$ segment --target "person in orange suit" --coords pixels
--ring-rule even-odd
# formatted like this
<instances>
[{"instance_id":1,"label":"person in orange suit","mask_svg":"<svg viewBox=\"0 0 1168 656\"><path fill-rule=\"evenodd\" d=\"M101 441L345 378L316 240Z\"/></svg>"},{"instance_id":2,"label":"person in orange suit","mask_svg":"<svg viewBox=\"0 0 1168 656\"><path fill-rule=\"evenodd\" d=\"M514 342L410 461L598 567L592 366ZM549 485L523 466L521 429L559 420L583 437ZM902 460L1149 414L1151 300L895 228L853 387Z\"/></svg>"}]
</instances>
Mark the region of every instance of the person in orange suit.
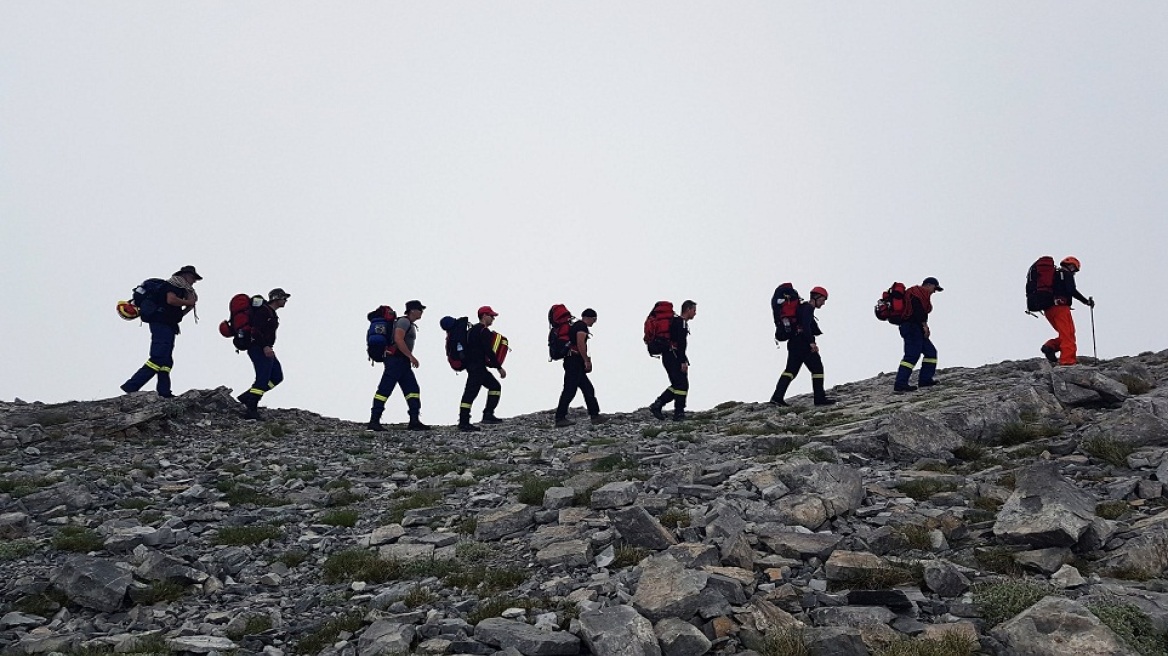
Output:
<instances>
[{"instance_id":1,"label":"person in orange suit","mask_svg":"<svg viewBox=\"0 0 1168 656\"><path fill-rule=\"evenodd\" d=\"M1041 351L1052 364L1067 365L1077 364L1077 348L1074 321L1071 312L1073 300L1077 299L1088 306L1093 308L1095 304L1092 298L1086 297L1077 290L1074 277L1081 268L1080 261L1071 255L1060 261L1060 267L1056 270L1053 288L1055 300L1054 305L1043 312L1051 326L1057 331L1058 336L1049 340L1041 347Z\"/></svg>"}]
</instances>

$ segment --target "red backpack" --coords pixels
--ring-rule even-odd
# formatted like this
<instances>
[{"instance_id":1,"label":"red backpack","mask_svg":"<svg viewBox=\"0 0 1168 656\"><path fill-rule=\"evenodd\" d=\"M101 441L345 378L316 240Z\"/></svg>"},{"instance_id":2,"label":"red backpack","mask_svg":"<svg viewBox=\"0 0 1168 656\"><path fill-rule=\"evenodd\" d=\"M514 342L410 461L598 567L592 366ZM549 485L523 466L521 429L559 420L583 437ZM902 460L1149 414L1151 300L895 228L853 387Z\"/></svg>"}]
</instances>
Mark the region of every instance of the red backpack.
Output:
<instances>
[{"instance_id":1,"label":"red backpack","mask_svg":"<svg viewBox=\"0 0 1168 656\"><path fill-rule=\"evenodd\" d=\"M229 302L229 319L221 322L219 326L219 333L226 338L231 338L237 351L247 350L252 344L255 334L255 329L252 325L252 310L265 302L262 296L251 296L241 293L233 296Z\"/></svg>"},{"instance_id":2,"label":"red backpack","mask_svg":"<svg viewBox=\"0 0 1168 656\"><path fill-rule=\"evenodd\" d=\"M910 306L907 302L905 294L906 286L900 282L894 282L882 295L876 304L874 312L877 319L896 325L903 323L910 311Z\"/></svg>"},{"instance_id":3,"label":"red backpack","mask_svg":"<svg viewBox=\"0 0 1168 656\"><path fill-rule=\"evenodd\" d=\"M550 360L561 360L568 356L571 346L569 336L569 332L573 318L571 312L562 304L557 304L550 307L548 315L549 327L548 343Z\"/></svg>"},{"instance_id":4,"label":"red backpack","mask_svg":"<svg viewBox=\"0 0 1168 656\"><path fill-rule=\"evenodd\" d=\"M1033 312L1042 311L1053 306L1055 302L1054 294L1055 264L1052 256L1042 256L1028 270L1026 286L1027 312Z\"/></svg>"},{"instance_id":5,"label":"red backpack","mask_svg":"<svg viewBox=\"0 0 1168 656\"><path fill-rule=\"evenodd\" d=\"M644 324L644 341L650 356L659 356L670 350L673 346L670 337L671 320L675 317L673 304L668 301L658 301L647 317Z\"/></svg>"},{"instance_id":6,"label":"red backpack","mask_svg":"<svg viewBox=\"0 0 1168 656\"><path fill-rule=\"evenodd\" d=\"M797 311L801 299L798 292L794 289L792 283L787 282L779 285L772 295L771 306L776 330L775 337L776 341L786 341L797 334L799 329L797 318Z\"/></svg>"},{"instance_id":7,"label":"red backpack","mask_svg":"<svg viewBox=\"0 0 1168 656\"><path fill-rule=\"evenodd\" d=\"M490 348L493 353L498 364L502 366L509 352L509 340L500 334L489 330L487 331L491 338L490 344Z\"/></svg>"}]
</instances>

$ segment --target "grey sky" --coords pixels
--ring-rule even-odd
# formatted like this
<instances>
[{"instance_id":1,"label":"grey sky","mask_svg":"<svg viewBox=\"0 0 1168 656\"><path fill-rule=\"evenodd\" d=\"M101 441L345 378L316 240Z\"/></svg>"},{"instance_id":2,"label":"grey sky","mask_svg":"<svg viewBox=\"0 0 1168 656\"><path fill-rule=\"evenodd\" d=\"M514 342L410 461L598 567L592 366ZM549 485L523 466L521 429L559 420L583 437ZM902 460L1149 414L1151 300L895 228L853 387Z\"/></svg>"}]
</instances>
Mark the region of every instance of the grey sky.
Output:
<instances>
[{"instance_id":1,"label":"grey sky","mask_svg":"<svg viewBox=\"0 0 1168 656\"><path fill-rule=\"evenodd\" d=\"M363 356L364 314L377 305L419 298L429 306L418 339L424 420L453 422L463 383L445 364L438 318L492 304L513 347L500 415L551 408L563 373L546 359L546 311L554 303L596 308L594 384L606 412L644 407L667 383L659 362L646 356L640 337L643 319L657 299L699 301L691 342L691 407L768 398L786 355L772 344L769 293L781 281L829 289L820 340L829 386L894 370L901 353L896 330L872 318L872 303L892 280L941 279L932 325L942 367L1036 356L1050 326L1023 314L1022 276L1038 254L1081 258L1080 289L1098 300L1095 316L1101 357L1162 349L1167 314L1157 272L1166 237L1168 6L1160 2L768 3L12 2L0 4L0 289L4 305L0 398L53 401L109 397L147 356L148 331L117 319L113 304L145 277L164 277L187 263L199 267L200 323L186 320L175 353L175 389L249 385L252 367L215 329L233 293L290 290L277 347L288 381L264 403L364 420L379 376ZM1089 314L1076 311L1081 353L1091 354ZM394 396L385 419L402 421L405 402ZM804 371L791 393L811 389Z\"/></svg>"}]
</instances>

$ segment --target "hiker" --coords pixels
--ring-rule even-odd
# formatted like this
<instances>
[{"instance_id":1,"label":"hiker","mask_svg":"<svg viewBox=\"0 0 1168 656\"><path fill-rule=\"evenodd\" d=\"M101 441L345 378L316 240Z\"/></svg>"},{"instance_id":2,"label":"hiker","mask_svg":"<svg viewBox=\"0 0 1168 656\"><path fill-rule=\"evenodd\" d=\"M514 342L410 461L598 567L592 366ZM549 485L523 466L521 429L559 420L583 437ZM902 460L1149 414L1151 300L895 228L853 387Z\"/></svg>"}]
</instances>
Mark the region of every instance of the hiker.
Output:
<instances>
[{"instance_id":1,"label":"hiker","mask_svg":"<svg viewBox=\"0 0 1168 656\"><path fill-rule=\"evenodd\" d=\"M816 338L821 333L814 315L815 310L823 307L828 298L827 289L817 285L810 292L810 299L799 303L796 310L795 321L796 327L795 334L788 338L788 356L785 368L781 375L769 403L781 406L788 406L784 399L787 389L804 364L812 375L813 403L817 406L829 405L837 403L836 399L827 397L825 390L824 370Z\"/></svg>"},{"instance_id":2,"label":"hiker","mask_svg":"<svg viewBox=\"0 0 1168 656\"><path fill-rule=\"evenodd\" d=\"M276 311L284 307L291 295L280 288L270 290L267 300L252 308L249 323L251 329L252 341L247 353L254 367L255 379L251 387L236 398L246 406L245 420L259 420L258 406L264 395L283 381L282 367L273 349L279 324L279 318Z\"/></svg>"},{"instance_id":3,"label":"hiker","mask_svg":"<svg viewBox=\"0 0 1168 656\"><path fill-rule=\"evenodd\" d=\"M920 286L914 286L905 290L906 312L905 318L899 326L899 330L904 342L904 354L897 371L894 386L894 393L914 392L918 387L909 384L910 377L918 359L924 354L918 380L918 386L926 387L938 384L934 378L937 365L937 351L930 339L931 333L928 323L928 316L932 310L931 297L933 293L943 291L936 277L926 277Z\"/></svg>"},{"instance_id":4,"label":"hiker","mask_svg":"<svg viewBox=\"0 0 1168 656\"><path fill-rule=\"evenodd\" d=\"M415 431L429 430L429 426L422 423L419 419L421 405L420 396L420 389L413 370L421 365L413 353L417 330L414 324L422 317L425 307L419 300L411 300L407 302L405 315L397 319L393 328L393 345L397 350L384 358L384 372L374 397L368 429L377 432L387 431L380 421L388 398L396 385L400 388L406 399L409 417L408 429Z\"/></svg>"},{"instance_id":5,"label":"hiker","mask_svg":"<svg viewBox=\"0 0 1168 656\"><path fill-rule=\"evenodd\" d=\"M1077 347L1074 321L1071 313L1073 300L1077 299L1092 309L1096 305L1092 298L1086 297L1077 290L1074 277L1081 268L1079 260L1071 255L1062 260L1055 274L1053 286L1054 305L1044 310L1045 317L1058 334L1055 338L1050 339L1041 347L1041 351L1051 364L1072 365L1077 364Z\"/></svg>"},{"instance_id":6,"label":"hiker","mask_svg":"<svg viewBox=\"0 0 1168 656\"><path fill-rule=\"evenodd\" d=\"M482 306L477 310L478 322L467 332L466 349L462 360L467 374L467 380L461 401L459 419L459 430L466 432L479 431L478 427L473 425L470 420L472 405L482 387L487 389L487 399L481 423L486 424L499 424L503 422L493 413L501 400L501 384L487 368L496 368L499 372L499 378L506 379L506 371L499 362L493 344L497 336L489 329L498 315L490 306Z\"/></svg>"},{"instance_id":7,"label":"hiker","mask_svg":"<svg viewBox=\"0 0 1168 656\"><path fill-rule=\"evenodd\" d=\"M664 420L663 407L672 400L674 404L673 419L677 421L685 420L685 409L689 387L688 378L689 361L687 357L688 321L695 317L697 310L695 301L687 300L681 304L681 312L670 319L668 332L669 348L661 354L661 360L667 374L670 385L649 407L650 412L656 419Z\"/></svg>"},{"instance_id":8,"label":"hiker","mask_svg":"<svg viewBox=\"0 0 1168 656\"><path fill-rule=\"evenodd\" d=\"M151 337L149 356L144 365L124 383L119 387L124 393L132 393L141 389L152 377L157 376L156 393L163 398L173 398L170 375L173 367L173 351L176 337L180 332L179 324L185 316L195 308L198 297L193 287L194 283L202 279L193 266L187 265L174 273L162 286L164 301L157 317L149 322Z\"/></svg>"},{"instance_id":9,"label":"hiker","mask_svg":"<svg viewBox=\"0 0 1168 656\"><path fill-rule=\"evenodd\" d=\"M587 376L592 370L592 362L589 355L588 342L590 335L590 328L597 320L597 314L593 308L583 310L581 319L571 325L569 332L569 352L563 360L564 376L564 385L555 414L555 427L573 426L575 422L567 418L568 407L574 398L578 390L583 393L592 425L601 424L609 420L606 416L601 415L593 386Z\"/></svg>"}]
</instances>

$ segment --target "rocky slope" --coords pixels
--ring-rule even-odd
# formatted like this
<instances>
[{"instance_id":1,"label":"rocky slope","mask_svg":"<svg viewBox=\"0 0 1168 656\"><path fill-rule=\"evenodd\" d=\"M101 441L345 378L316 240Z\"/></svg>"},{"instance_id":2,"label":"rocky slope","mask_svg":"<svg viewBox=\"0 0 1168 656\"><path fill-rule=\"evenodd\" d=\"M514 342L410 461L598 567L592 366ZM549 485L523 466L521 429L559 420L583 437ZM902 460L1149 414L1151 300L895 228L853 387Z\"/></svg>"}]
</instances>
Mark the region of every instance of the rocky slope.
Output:
<instances>
[{"instance_id":1,"label":"rocky slope","mask_svg":"<svg viewBox=\"0 0 1168 656\"><path fill-rule=\"evenodd\" d=\"M596 427L553 428L549 412L516 418L471 435L446 427L427 433L367 433L362 426L297 410L267 410L263 422L245 422L228 389L189 392L169 401L145 392L93 403L0 403L0 648L7 653L142 652L524 654L763 654L1164 653L1168 598L1161 576L1168 562L1168 396L1168 351L1053 370L1039 359L941 371L942 386L894 397L888 375L835 388L843 403L822 410L797 397L792 408L729 401L680 423L654 421L644 409Z\"/></svg>"}]
</instances>

